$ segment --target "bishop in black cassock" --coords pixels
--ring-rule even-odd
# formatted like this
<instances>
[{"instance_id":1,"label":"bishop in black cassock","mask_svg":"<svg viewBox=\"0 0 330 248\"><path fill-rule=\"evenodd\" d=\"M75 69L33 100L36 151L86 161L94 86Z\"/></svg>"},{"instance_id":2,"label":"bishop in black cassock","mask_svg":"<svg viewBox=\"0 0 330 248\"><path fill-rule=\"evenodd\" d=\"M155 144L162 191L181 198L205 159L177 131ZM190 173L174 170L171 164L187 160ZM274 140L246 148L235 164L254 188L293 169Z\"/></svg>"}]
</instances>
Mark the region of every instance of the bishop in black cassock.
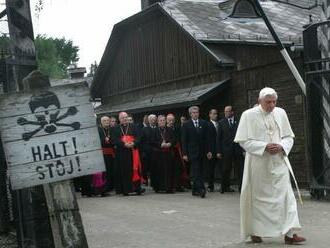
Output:
<instances>
[{"instance_id":1,"label":"bishop in black cassock","mask_svg":"<svg viewBox=\"0 0 330 248\"><path fill-rule=\"evenodd\" d=\"M128 116L126 112L121 112L119 115L119 120L120 124L114 128L113 135L113 141L116 148L115 167L115 185L116 193L119 194L127 195L132 192L135 192L140 195L145 190L141 188L141 184L143 180L142 173L142 166L139 153L138 148L140 141L140 137L139 132L136 126L128 123L127 118Z\"/></svg>"}]
</instances>

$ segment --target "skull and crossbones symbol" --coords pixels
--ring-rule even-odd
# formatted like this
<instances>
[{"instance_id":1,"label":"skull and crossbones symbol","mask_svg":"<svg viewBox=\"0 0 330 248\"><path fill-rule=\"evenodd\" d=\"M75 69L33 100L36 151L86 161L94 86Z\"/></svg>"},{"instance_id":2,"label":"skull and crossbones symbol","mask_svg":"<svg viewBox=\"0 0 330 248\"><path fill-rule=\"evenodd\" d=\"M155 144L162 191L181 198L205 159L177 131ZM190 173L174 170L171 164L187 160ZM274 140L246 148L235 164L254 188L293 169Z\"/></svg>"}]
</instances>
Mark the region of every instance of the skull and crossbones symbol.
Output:
<instances>
[{"instance_id":1,"label":"skull and crossbones symbol","mask_svg":"<svg viewBox=\"0 0 330 248\"><path fill-rule=\"evenodd\" d=\"M76 130L80 129L80 122L66 123L59 122L70 116L76 115L78 111L76 107L69 107L65 114L60 115L60 103L58 97L54 93L49 91L45 91L38 94L32 95L29 105L31 111L35 116L36 120L32 121L28 120L24 117L20 117L17 121L18 124L22 126L25 125L33 125L38 126L34 131L28 132L22 134L22 138L27 141L36 134L42 130L47 133L53 133L61 126L70 127Z\"/></svg>"}]
</instances>

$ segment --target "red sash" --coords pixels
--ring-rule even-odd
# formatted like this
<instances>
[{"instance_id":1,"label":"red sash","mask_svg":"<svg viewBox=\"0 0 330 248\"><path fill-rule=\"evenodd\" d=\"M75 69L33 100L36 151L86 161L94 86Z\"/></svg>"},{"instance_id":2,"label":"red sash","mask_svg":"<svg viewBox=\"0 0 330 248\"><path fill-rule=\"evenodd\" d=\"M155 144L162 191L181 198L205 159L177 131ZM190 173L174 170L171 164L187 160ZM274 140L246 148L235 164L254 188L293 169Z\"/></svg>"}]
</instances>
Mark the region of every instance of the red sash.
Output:
<instances>
[{"instance_id":1,"label":"red sash","mask_svg":"<svg viewBox=\"0 0 330 248\"><path fill-rule=\"evenodd\" d=\"M132 181L134 182L141 181L143 180L141 176L140 175L142 171L142 167L139 153L139 150L135 148L132 148L133 166L133 172ZM121 141L125 143L130 143L135 141L135 137L130 135L124 135L121 137Z\"/></svg>"},{"instance_id":2,"label":"red sash","mask_svg":"<svg viewBox=\"0 0 330 248\"><path fill-rule=\"evenodd\" d=\"M170 152L170 148L168 147L165 148L164 146L162 149L161 147L162 152Z\"/></svg>"},{"instance_id":3,"label":"red sash","mask_svg":"<svg viewBox=\"0 0 330 248\"><path fill-rule=\"evenodd\" d=\"M114 148L110 147L104 147L103 149L102 147L103 153L104 155L108 155L114 157L115 157L115 153Z\"/></svg>"}]
</instances>

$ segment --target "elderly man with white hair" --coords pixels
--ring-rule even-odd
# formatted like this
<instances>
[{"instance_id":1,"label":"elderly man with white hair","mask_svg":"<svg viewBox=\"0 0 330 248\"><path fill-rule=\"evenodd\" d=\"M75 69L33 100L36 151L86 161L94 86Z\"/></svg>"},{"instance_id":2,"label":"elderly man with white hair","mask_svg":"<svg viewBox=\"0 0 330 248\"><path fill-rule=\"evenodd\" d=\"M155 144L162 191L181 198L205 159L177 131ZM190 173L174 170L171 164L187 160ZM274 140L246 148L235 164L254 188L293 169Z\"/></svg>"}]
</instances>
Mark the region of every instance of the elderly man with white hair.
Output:
<instances>
[{"instance_id":1,"label":"elderly man with white hair","mask_svg":"<svg viewBox=\"0 0 330 248\"><path fill-rule=\"evenodd\" d=\"M295 232L301 229L298 217L297 206L290 180L290 173L297 185L288 157L294 141L294 136L285 110L276 106L277 98L277 94L274 89L266 87L260 91L259 98L259 105L247 110L242 114L235 138L235 142L239 143L244 149L246 153L240 203L241 221L241 231L242 237L246 240L249 236L254 243L261 243L263 237L275 237L284 235L285 244L299 244L305 241L305 238L298 236Z\"/></svg>"},{"instance_id":2,"label":"elderly man with white hair","mask_svg":"<svg viewBox=\"0 0 330 248\"><path fill-rule=\"evenodd\" d=\"M114 128L113 133L113 142L116 148L115 157L115 188L117 194L122 194L126 196L130 193L135 192L140 196L145 190L141 186L141 182L143 182L142 173L142 166L139 152L138 148L140 144L140 134L136 126L128 122L128 114L125 112L119 112L119 125Z\"/></svg>"}]
</instances>

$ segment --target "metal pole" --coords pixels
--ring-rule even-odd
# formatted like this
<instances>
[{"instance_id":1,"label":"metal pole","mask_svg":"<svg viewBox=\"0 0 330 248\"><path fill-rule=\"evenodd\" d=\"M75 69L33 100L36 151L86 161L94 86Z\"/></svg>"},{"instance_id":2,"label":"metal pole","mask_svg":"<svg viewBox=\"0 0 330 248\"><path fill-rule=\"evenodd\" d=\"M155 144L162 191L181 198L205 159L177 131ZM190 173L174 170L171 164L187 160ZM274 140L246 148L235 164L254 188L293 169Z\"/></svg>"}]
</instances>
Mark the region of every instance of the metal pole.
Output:
<instances>
[{"instance_id":1,"label":"metal pole","mask_svg":"<svg viewBox=\"0 0 330 248\"><path fill-rule=\"evenodd\" d=\"M276 43L280 51L290 70L294 76L299 86L303 92L306 97L306 85L289 55L278 36L271 24L263 9L258 0L254 0L256 8L260 13L264 21Z\"/></svg>"}]
</instances>

